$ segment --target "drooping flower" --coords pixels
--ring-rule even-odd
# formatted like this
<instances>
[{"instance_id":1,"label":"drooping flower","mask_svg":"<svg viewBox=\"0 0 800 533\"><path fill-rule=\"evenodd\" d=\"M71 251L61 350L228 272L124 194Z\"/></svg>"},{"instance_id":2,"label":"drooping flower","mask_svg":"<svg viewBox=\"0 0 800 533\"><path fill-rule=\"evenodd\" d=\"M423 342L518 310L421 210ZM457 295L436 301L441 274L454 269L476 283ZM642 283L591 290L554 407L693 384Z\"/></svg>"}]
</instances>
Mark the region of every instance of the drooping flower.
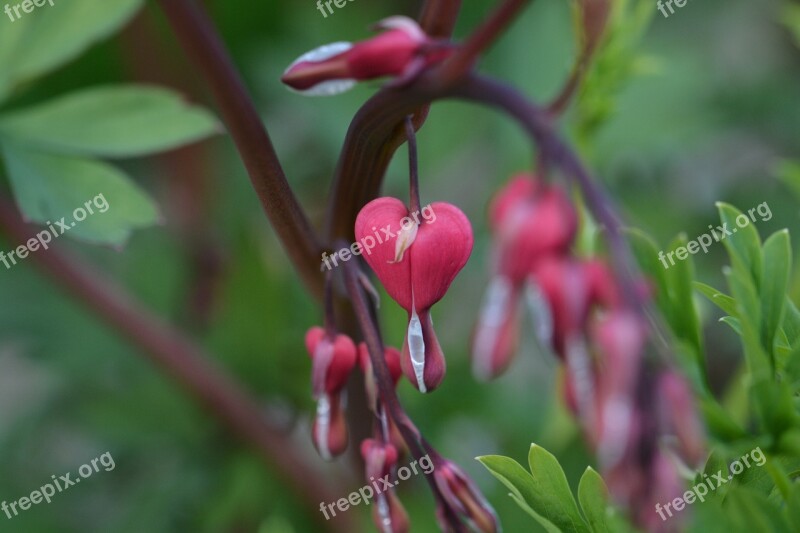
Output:
<instances>
[{"instance_id":1,"label":"drooping flower","mask_svg":"<svg viewBox=\"0 0 800 533\"><path fill-rule=\"evenodd\" d=\"M372 483L375 490L375 503L372 513L373 519L379 531L383 533L407 533L410 529L410 522L407 514L393 488L384 490L383 483ZM366 477L372 482L390 476L397 463L399 455L397 450L392 444L379 441L375 439L365 439L361 446L361 453L365 463Z\"/></svg>"},{"instance_id":2,"label":"drooping flower","mask_svg":"<svg viewBox=\"0 0 800 533\"><path fill-rule=\"evenodd\" d=\"M500 531L499 521L493 509L483 496L472 480L455 464L447 460L441 460L441 464L437 464L434 473L434 478L437 486L448 505L476 531L483 533L495 533ZM447 522L443 517L443 509L437 508L437 516L443 531L448 530Z\"/></svg>"},{"instance_id":3,"label":"drooping flower","mask_svg":"<svg viewBox=\"0 0 800 533\"><path fill-rule=\"evenodd\" d=\"M381 20L375 28L386 31L374 37L357 43L338 42L322 46L303 55L291 64L282 77L282 81L292 89L311 96L333 95L349 90L359 81L369 80L389 76L411 78L427 66L446 57L449 53L445 47L428 37L414 20L400 15Z\"/></svg>"},{"instance_id":4,"label":"drooping flower","mask_svg":"<svg viewBox=\"0 0 800 533\"><path fill-rule=\"evenodd\" d=\"M322 457L327 460L343 453L347 446L348 437L341 397L342 391L357 361L357 350L352 340L344 334L328 335L322 327L311 327L306 334L305 341L307 350L312 359L312 388L317 407L312 430L313 443Z\"/></svg>"},{"instance_id":5,"label":"drooping flower","mask_svg":"<svg viewBox=\"0 0 800 533\"><path fill-rule=\"evenodd\" d=\"M499 375L509 366L516 351L519 333L519 309L529 273L541 262L549 258L566 256L577 232L577 216L566 194L556 186L543 183L534 176L527 174L518 174L494 197L489 210L489 220L494 236L492 256L492 276L485 295L474 333L472 347L473 374L481 381L486 381ZM535 296L535 289L528 299Z\"/></svg>"},{"instance_id":6,"label":"drooping flower","mask_svg":"<svg viewBox=\"0 0 800 533\"><path fill-rule=\"evenodd\" d=\"M359 363L365 378L365 386L370 407L375 412L379 396L372 363L367 345L362 342L358 346ZM384 352L384 357L394 386L396 386L402 374L402 370L400 360L401 356L400 351L392 347L385 347Z\"/></svg>"},{"instance_id":7,"label":"drooping flower","mask_svg":"<svg viewBox=\"0 0 800 533\"><path fill-rule=\"evenodd\" d=\"M380 279L390 296L407 311L409 318L407 333L402 350L401 365L406 377L422 392L431 391L439 385L445 374L445 360L432 324L430 308L444 296L453 280L469 259L473 246L473 235L469 220L458 208L448 203L434 202L430 206L437 216L435 223L419 225L413 240L409 240L398 250L396 241L384 242L364 258ZM383 197L372 201L362 208L355 222L355 235L358 240L372 235L380 229L388 237L396 239L401 232L403 219L409 219L409 210L403 202L395 198Z\"/></svg>"}]
</instances>

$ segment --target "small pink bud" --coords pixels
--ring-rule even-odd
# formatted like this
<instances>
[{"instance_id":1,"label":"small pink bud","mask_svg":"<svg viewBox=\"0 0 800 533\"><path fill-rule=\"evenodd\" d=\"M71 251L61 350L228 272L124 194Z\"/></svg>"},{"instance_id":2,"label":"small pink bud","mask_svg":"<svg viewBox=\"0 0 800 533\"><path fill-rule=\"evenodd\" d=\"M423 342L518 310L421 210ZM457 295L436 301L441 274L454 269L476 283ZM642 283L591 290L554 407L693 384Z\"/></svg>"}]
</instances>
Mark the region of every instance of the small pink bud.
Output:
<instances>
[{"instance_id":1,"label":"small pink bud","mask_svg":"<svg viewBox=\"0 0 800 533\"><path fill-rule=\"evenodd\" d=\"M317 408L312 429L312 440L315 447L322 458L328 461L335 457L340 455L346 450L348 442L348 433L343 409L341 405L341 395L338 393L333 395L324 394L317 398Z\"/></svg>"},{"instance_id":2,"label":"small pink bud","mask_svg":"<svg viewBox=\"0 0 800 533\"><path fill-rule=\"evenodd\" d=\"M584 263L568 258L549 258L542 261L534 270L531 277L531 282L549 305L550 317L548 317L552 330L550 337L554 350L563 357L566 355L568 339L582 335L591 306L593 293Z\"/></svg>"},{"instance_id":3,"label":"small pink bud","mask_svg":"<svg viewBox=\"0 0 800 533\"><path fill-rule=\"evenodd\" d=\"M496 270L516 284L522 283L531 269L539 261L551 255L562 255L566 253L574 240L577 229L577 216L567 195L558 187L541 183L533 177L523 174L515 177L497 196L490 207L490 221L496 236Z\"/></svg>"},{"instance_id":4,"label":"small pink bud","mask_svg":"<svg viewBox=\"0 0 800 533\"><path fill-rule=\"evenodd\" d=\"M434 479L443 497L450 507L468 522L471 527L482 533L497 533L500 529L498 519L493 509L475 485L457 465L444 459L441 464L436 466L434 473ZM439 521L441 525L442 520L440 515ZM441 510L437 514L442 514Z\"/></svg>"},{"instance_id":5,"label":"small pink bud","mask_svg":"<svg viewBox=\"0 0 800 533\"><path fill-rule=\"evenodd\" d=\"M410 528L408 516L393 489L376 493L376 504L373 509L373 518L380 532L399 533L406 533ZM366 477L371 480L377 480L391 474L393 468L397 463L399 455L397 449L391 444L378 441L374 439L365 439L361 446L361 453L365 463Z\"/></svg>"},{"instance_id":6,"label":"small pink bud","mask_svg":"<svg viewBox=\"0 0 800 533\"><path fill-rule=\"evenodd\" d=\"M309 95L331 95L341 93L353 87L357 81L369 80L387 76L403 76L443 59L449 53L440 47L430 46L432 42L415 21L406 17L396 16L385 19L377 25L384 33L358 43L339 42L323 46L304 54L289 66L282 77L282 81L291 88Z\"/></svg>"},{"instance_id":7,"label":"small pink bud","mask_svg":"<svg viewBox=\"0 0 800 533\"><path fill-rule=\"evenodd\" d=\"M448 203L437 202L430 205L431 210L437 214L436 222L419 225L415 238L403 254L402 259L397 260L395 241L382 241L364 257L383 284L390 296L408 312L409 322L401 360L403 371L411 382L423 393L435 389L444 377L445 367L444 357L433 329L429 309L444 296L453 280L469 259L473 245L472 229L468 219L458 208ZM360 241L380 233L390 239L396 239L403 219L410 216L407 207L397 198L383 197L372 201L363 207L356 220L355 229L356 239Z\"/></svg>"},{"instance_id":8,"label":"small pink bud","mask_svg":"<svg viewBox=\"0 0 800 533\"><path fill-rule=\"evenodd\" d=\"M327 336L324 329L320 327L313 327L308 330L305 340L307 350L313 361L312 382L315 397L324 393L333 394L338 392L344 387L351 372L356 364L357 356L356 348L352 340L347 335L337 334L332 340Z\"/></svg>"},{"instance_id":9,"label":"small pink bud","mask_svg":"<svg viewBox=\"0 0 800 533\"><path fill-rule=\"evenodd\" d=\"M622 458L628 443L628 436L633 421L635 407L633 403L637 382L639 378L643 351L647 338L647 327L637 315L629 311L611 311L599 320L592 329L591 337L601 355L603 371L599 372L596 403L597 414L592 436L596 443L602 464L612 465Z\"/></svg>"},{"instance_id":10,"label":"small pink bud","mask_svg":"<svg viewBox=\"0 0 800 533\"><path fill-rule=\"evenodd\" d=\"M517 349L519 333L519 290L505 276L495 276L491 281L486 292L472 340L472 363L473 375L480 381L488 381L502 374L510 364Z\"/></svg>"},{"instance_id":11,"label":"small pink bud","mask_svg":"<svg viewBox=\"0 0 800 533\"><path fill-rule=\"evenodd\" d=\"M668 372L659 377L659 395L661 416L666 420L668 429L674 431L678 439L678 450L683 460L687 462L691 467L697 467L705 458L706 452L705 433L696 411L691 390L683 377L674 372Z\"/></svg>"}]
</instances>

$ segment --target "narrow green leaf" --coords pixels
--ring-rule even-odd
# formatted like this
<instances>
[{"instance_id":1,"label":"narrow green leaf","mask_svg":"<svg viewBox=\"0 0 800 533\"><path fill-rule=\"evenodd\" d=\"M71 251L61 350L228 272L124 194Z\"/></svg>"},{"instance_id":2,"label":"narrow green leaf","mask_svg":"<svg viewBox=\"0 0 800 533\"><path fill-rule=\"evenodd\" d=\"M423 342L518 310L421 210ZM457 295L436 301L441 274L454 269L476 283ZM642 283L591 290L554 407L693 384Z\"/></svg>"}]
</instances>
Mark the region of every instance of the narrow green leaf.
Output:
<instances>
[{"instance_id":1,"label":"narrow green leaf","mask_svg":"<svg viewBox=\"0 0 800 533\"><path fill-rule=\"evenodd\" d=\"M125 85L86 89L31 108L0 117L0 135L33 145L42 149L74 154L113 157L139 156L169 149L201 139L220 129L212 115L200 108L189 105L178 95L166 89L145 86Z\"/></svg>"},{"instance_id":2,"label":"narrow green leaf","mask_svg":"<svg viewBox=\"0 0 800 533\"><path fill-rule=\"evenodd\" d=\"M627 228L625 232L635 258L642 271L656 286L655 300L660 310L671 323L670 317L672 310L666 274L667 267L659 260L660 254L657 243L643 231L633 228Z\"/></svg>"},{"instance_id":3,"label":"narrow green leaf","mask_svg":"<svg viewBox=\"0 0 800 533\"><path fill-rule=\"evenodd\" d=\"M734 257L738 258L739 262L744 266L755 283L761 281L761 244L759 236L750 218L731 205L719 202L717 204L722 224L721 229L715 230L729 252L733 264Z\"/></svg>"},{"instance_id":4,"label":"narrow green leaf","mask_svg":"<svg viewBox=\"0 0 800 533\"><path fill-rule=\"evenodd\" d=\"M60 234L63 230L56 224L63 219L68 229L65 235L90 242L122 246L134 229L149 226L157 222L158 214L153 201L120 171L114 167L100 162L69 156L60 156L39 152L15 145L3 144L2 149L15 198L20 209L27 219L48 225L53 222ZM82 216L78 210L86 213Z\"/></svg>"},{"instance_id":5,"label":"narrow green leaf","mask_svg":"<svg viewBox=\"0 0 800 533\"><path fill-rule=\"evenodd\" d=\"M763 273L760 282L760 291L762 320L761 329L763 346L771 353L774 361L774 346L776 334L782 323L784 314L786 297L788 288L791 268L791 247L788 230L784 230L777 232L767 239L763 247Z\"/></svg>"},{"instance_id":6,"label":"narrow green leaf","mask_svg":"<svg viewBox=\"0 0 800 533\"><path fill-rule=\"evenodd\" d=\"M784 317L783 328L786 335L787 341L790 347L795 348L800 347L800 311L792 301L787 296L785 301L786 305L785 309L786 313Z\"/></svg>"},{"instance_id":7,"label":"narrow green leaf","mask_svg":"<svg viewBox=\"0 0 800 533\"><path fill-rule=\"evenodd\" d=\"M132 17L142 4L142 0L71 0L67 2L58 0L53 5L49 3L16 21L4 25L2 34L19 24L21 28L13 38L0 40L0 94L3 87L11 87L42 75L79 55L92 44L110 35Z\"/></svg>"},{"instance_id":8,"label":"narrow green leaf","mask_svg":"<svg viewBox=\"0 0 800 533\"><path fill-rule=\"evenodd\" d=\"M543 508L544 512L540 512L536 507L532 507L559 527L562 531L569 532L588 531L586 524L581 516L565 475L557 459L549 452L536 444L532 444L530 449L528 458L533 480L539 494L539 503Z\"/></svg>"},{"instance_id":9,"label":"narrow green leaf","mask_svg":"<svg viewBox=\"0 0 800 533\"><path fill-rule=\"evenodd\" d=\"M720 322L724 323L731 327L736 334L742 337L742 329L740 320L734 317L728 316L720 318Z\"/></svg>"},{"instance_id":10,"label":"narrow green leaf","mask_svg":"<svg viewBox=\"0 0 800 533\"><path fill-rule=\"evenodd\" d=\"M612 530L608 520L609 515L608 510L609 506L608 502L609 498L608 490L601 476L594 470L590 467L588 467L581 478L578 489L578 498L583 512L593 533L602 533L606 532L610 533Z\"/></svg>"},{"instance_id":11,"label":"narrow green leaf","mask_svg":"<svg viewBox=\"0 0 800 533\"><path fill-rule=\"evenodd\" d=\"M694 353L695 363L700 376L706 377L703 344L699 319L693 296L694 267L692 257L688 255L684 260L679 261L667 271L666 275L670 293L673 311L671 325L677 336L690 346ZM681 235L670 244L669 249L674 250L685 248L687 243L685 235Z\"/></svg>"},{"instance_id":12,"label":"narrow green leaf","mask_svg":"<svg viewBox=\"0 0 800 533\"><path fill-rule=\"evenodd\" d=\"M734 299L718 290L708 285L698 282L694 282L694 287L705 296L715 305L728 315L736 316L736 304Z\"/></svg>"}]
</instances>

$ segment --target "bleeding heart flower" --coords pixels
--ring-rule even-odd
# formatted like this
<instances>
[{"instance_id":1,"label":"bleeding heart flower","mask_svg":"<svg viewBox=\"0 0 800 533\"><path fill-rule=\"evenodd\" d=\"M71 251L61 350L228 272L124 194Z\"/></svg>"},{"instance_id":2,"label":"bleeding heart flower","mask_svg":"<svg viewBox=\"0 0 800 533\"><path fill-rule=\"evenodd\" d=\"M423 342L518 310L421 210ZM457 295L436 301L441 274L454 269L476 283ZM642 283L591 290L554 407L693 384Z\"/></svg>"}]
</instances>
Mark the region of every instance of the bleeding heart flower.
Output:
<instances>
[{"instance_id":1,"label":"bleeding heart flower","mask_svg":"<svg viewBox=\"0 0 800 533\"><path fill-rule=\"evenodd\" d=\"M376 481L373 485L376 489L376 504L373 508L373 519L379 531L386 533L406 533L411 529L408 515L397 497L393 488L383 490ZM361 453L365 463L366 477L372 482L379 479L388 479L397 463L399 455L397 450L392 444L384 443L374 439L365 439L361 446Z\"/></svg>"},{"instance_id":2,"label":"bleeding heart flower","mask_svg":"<svg viewBox=\"0 0 800 533\"><path fill-rule=\"evenodd\" d=\"M409 380L422 392L431 391L439 385L445 374L445 360L431 321L430 308L444 296L453 280L469 259L473 245L472 229L468 219L456 206L437 201L429 206L436 215L436 222L419 224L414 239L405 250L400 260L395 246L383 244L364 257L383 284L390 296L408 312L409 323L401 357L402 368ZM395 198L383 197L372 201L362 208L355 222L355 235L358 240L372 235L380 227L384 234L396 237L401 229L401 221L409 216L409 211L403 202Z\"/></svg>"},{"instance_id":3,"label":"bleeding heart flower","mask_svg":"<svg viewBox=\"0 0 800 533\"><path fill-rule=\"evenodd\" d=\"M577 229L577 215L567 195L558 187L540 182L535 177L525 174L521 174L512 179L506 187L495 197L490 208L489 220L496 237L494 257L496 272L510 279L513 284L518 285L522 284L536 263L552 255L566 255L574 239Z\"/></svg>"},{"instance_id":4,"label":"bleeding heart flower","mask_svg":"<svg viewBox=\"0 0 800 533\"><path fill-rule=\"evenodd\" d=\"M311 327L306 334L305 341L307 350L312 359L313 364L312 377L313 395L318 396L322 394L334 394L340 391L345 385L347 380L357 361L357 352L355 344L348 336L341 334L336 334L332 340L321 327Z\"/></svg>"},{"instance_id":5,"label":"bleeding heart flower","mask_svg":"<svg viewBox=\"0 0 800 533\"><path fill-rule=\"evenodd\" d=\"M312 359L312 387L317 406L312 432L314 445L322 457L327 460L343 453L347 445L348 437L341 397L343 389L351 372L356 364L357 352L353 341L345 335L338 334L331 338L322 327L313 327L308 330L305 339L306 347Z\"/></svg>"},{"instance_id":6,"label":"bleeding heart flower","mask_svg":"<svg viewBox=\"0 0 800 533\"><path fill-rule=\"evenodd\" d=\"M488 381L503 373L510 364L516 352L519 336L519 320L520 292L506 276L496 276L491 281L486 291L472 339L472 363L473 375L480 381Z\"/></svg>"},{"instance_id":7,"label":"bleeding heart flower","mask_svg":"<svg viewBox=\"0 0 800 533\"><path fill-rule=\"evenodd\" d=\"M594 424L591 437L597 447L601 463L608 466L613 465L622 458L628 443L627 437L635 416L635 407L633 403L636 393L635 389L640 377L642 354L647 338L647 326L638 315L627 310L614 310L599 319L593 326L591 332L592 342L602 356L602 369L598 372Z\"/></svg>"},{"instance_id":8,"label":"bleeding heart flower","mask_svg":"<svg viewBox=\"0 0 800 533\"><path fill-rule=\"evenodd\" d=\"M434 479L443 497L453 510L463 517L474 530L483 533L495 533L500 531L499 521L493 509L469 477L455 464L447 460L441 460L441 464L437 464L434 473ZM438 508L437 513L442 531L449 531L446 521L442 519L443 509Z\"/></svg>"},{"instance_id":9,"label":"bleeding heart flower","mask_svg":"<svg viewBox=\"0 0 800 533\"><path fill-rule=\"evenodd\" d=\"M677 449L682 459L688 463L691 468L696 468L705 459L706 453L705 433L694 406L693 396L690 388L684 377L672 371L660 375L658 387L661 417L666 430L674 432L677 437Z\"/></svg>"},{"instance_id":10,"label":"bleeding heart flower","mask_svg":"<svg viewBox=\"0 0 800 533\"><path fill-rule=\"evenodd\" d=\"M433 63L444 59L449 53L446 48L429 38L415 21L407 17L395 16L380 21L375 28L387 31L375 37L355 44L347 42L338 42L322 46L303 55L290 65L281 80L291 88L308 95L317 96L333 95L349 90L359 81L375 79L386 76L399 76L409 79Z\"/></svg>"}]
</instances>

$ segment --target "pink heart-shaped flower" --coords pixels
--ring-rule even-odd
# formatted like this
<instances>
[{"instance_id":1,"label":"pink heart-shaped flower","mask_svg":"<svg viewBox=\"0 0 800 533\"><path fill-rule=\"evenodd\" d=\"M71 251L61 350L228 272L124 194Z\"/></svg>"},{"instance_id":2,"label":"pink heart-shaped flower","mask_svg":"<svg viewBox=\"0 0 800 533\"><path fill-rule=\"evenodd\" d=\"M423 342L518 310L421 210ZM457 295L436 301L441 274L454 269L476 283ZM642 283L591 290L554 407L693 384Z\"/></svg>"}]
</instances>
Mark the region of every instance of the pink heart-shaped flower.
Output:
<instances>
[{"instance_id":1,"label":"pink heart-shaped flower","mask_svg":"<svg viewBox=\"0 0 800 533\"><path fill-rule=\"evenodd\" d=\"M389 295L409 313L409 324L401 361L405 374L420 391L426 392L438 386L444 376L445 366L443 355L432 326L429 309L444 296L453 280L469 259L474 241L470 221L458 208L448 203L436 202L423 207L420 212L411 213L403 202L395 198L383 197L372 201L363 207L356 220L355 235L360 242L378 241L375 246L366 250L364 258L384 285Z\"/></svg>"}]
</instances>

